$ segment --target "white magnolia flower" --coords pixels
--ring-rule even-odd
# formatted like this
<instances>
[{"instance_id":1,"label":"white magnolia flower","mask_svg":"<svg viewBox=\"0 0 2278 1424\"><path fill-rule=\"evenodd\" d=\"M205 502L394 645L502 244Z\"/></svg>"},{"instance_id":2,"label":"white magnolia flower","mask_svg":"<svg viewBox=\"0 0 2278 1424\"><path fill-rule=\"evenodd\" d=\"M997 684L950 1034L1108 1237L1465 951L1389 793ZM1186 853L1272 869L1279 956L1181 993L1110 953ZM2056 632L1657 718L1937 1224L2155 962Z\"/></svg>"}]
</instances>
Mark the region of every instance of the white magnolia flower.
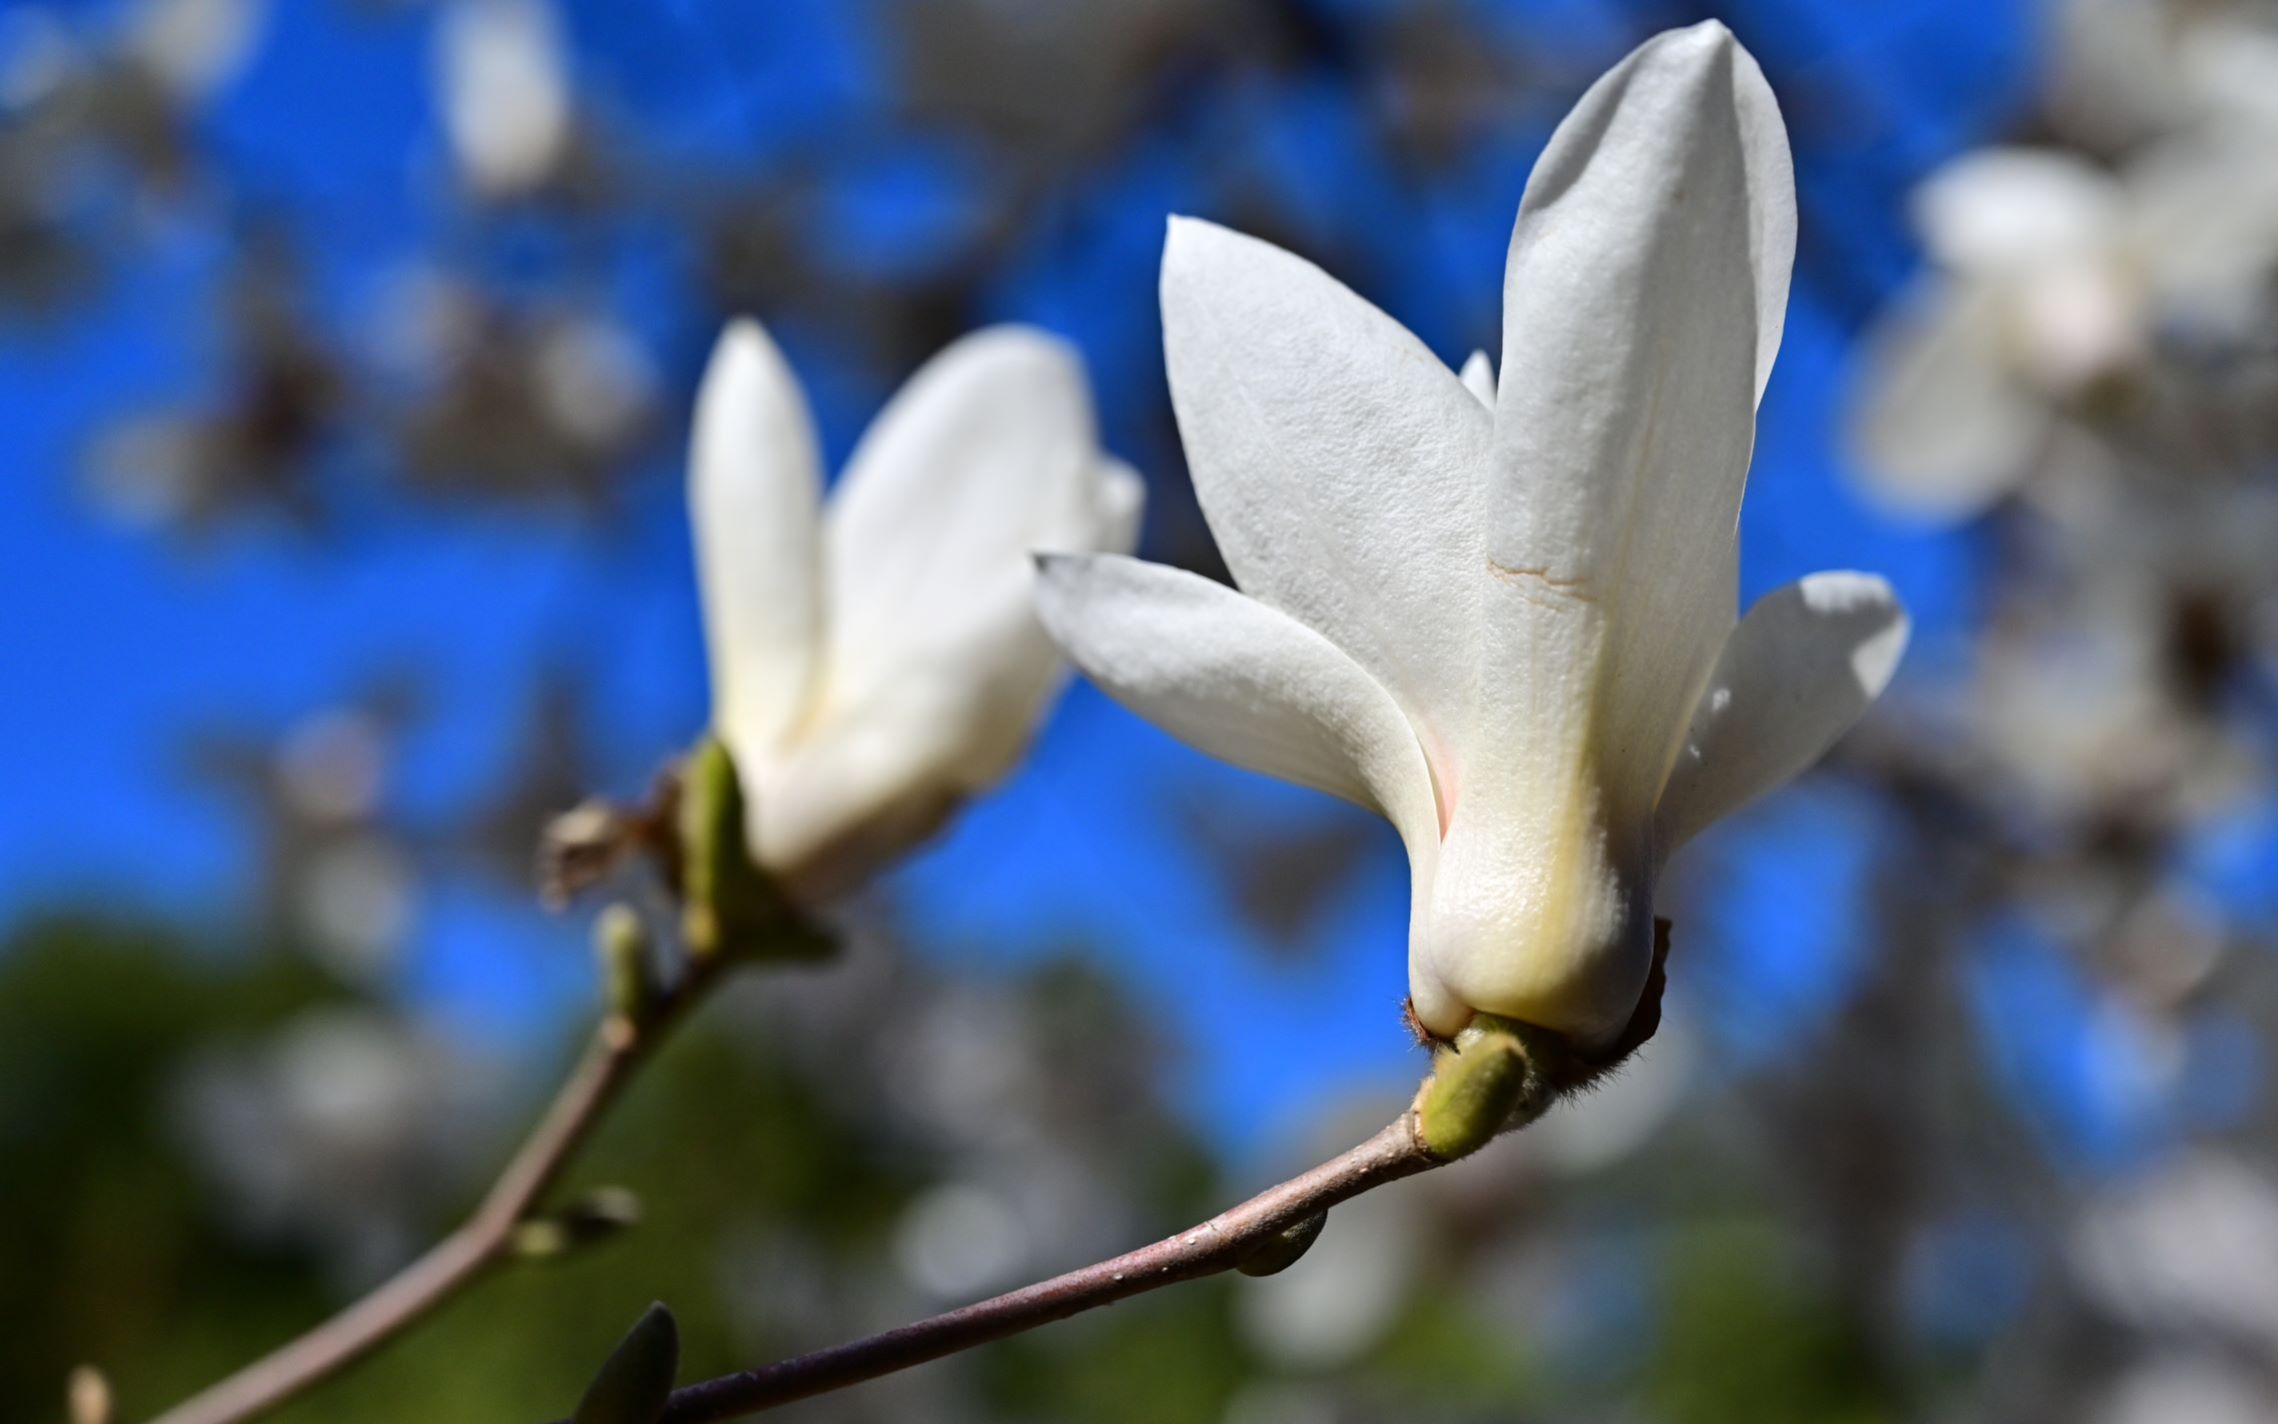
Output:
<instances>
[{"instance_id":1,"label":"white magnolia flower","mask_svg":"<svg viewBox=\"0 0 2278 1424\"><path fill-rule=\"evenodd\" d=\"M2235 349L2270 315L2269 284L2278 267L2278 173L2266 160L2268 140L2241 129L2209 130L2147 150L2116 174L2055 149L1994 148L1970 153L1935 172L1914 191L1913 214L1930 269L1893 308L1867 345L1853 432L1867 492L1894 510L1940 519L1974 516L2018 485L2061 423L2090 407L2099 384L2141 372L2164 340Z\"/></svg>"},{"instance_id":2,"label":"white magnolia flower","mask_svg":"<svg viewBox=\"0 0 2278 1424\"><path fill-rule=\"evenodd\" d=\"M1040 596L1046 622L1075 660L1119 699L1210 753L1380 809L1402 834L1413 872L1410 987L1421 1023L1445 1036L1484 1010L1598 1042L1620 1031L1635 1009L1652 960L1652 885L1667 854L1708 822L1808 765L1879 691L1899 656L1906 624L1886 584L1864 574L1824 573L1770 595L1735 628L1736 524L1759 398L1781 334L1794 239L1792 168L1776 104L1752 58L1711 22L1651 40L1595 85L1554 135L1527 188L1509 251L1500 391L1479 359L1458 379L1399 325L1312 266L1267 244L1191 219L1173 222L1161 277L1169 381L1199 498L1241 593L1192 574L1122 558L1047 558Z\"/></svg>"},{"instance_id":3,"label":"white magnolia flower","mask_svg":"<svg viewBox=\"0 0 2278 1424\"><path fill-rule=\"evenodd\" d=\"M748 810L747 840L757 862L803 899L843 892L935 829L960 800L1005 775L1026 744L1061 676L1062 662L1032 612L1030 550L1129 551L1135 540L1144 489L1135 473L1100 450L1081 359L1062 342L1029 328L998 327L959 340L914 376L865 434L825 510L812 419L793 373L759 325L741 320L723 334L701 388L695 416L690 496L713 688L713 727L736 763Z\"/></svg>"}]
</instances>

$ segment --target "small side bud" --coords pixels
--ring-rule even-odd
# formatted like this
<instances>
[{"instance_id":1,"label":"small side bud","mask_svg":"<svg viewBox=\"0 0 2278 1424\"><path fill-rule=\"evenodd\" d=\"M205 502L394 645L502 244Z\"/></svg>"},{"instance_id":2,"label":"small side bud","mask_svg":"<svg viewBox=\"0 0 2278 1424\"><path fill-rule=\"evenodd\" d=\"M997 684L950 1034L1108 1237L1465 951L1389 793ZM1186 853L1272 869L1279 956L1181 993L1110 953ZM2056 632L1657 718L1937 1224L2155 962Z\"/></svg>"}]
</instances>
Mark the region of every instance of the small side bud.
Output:
<instances>
[{"instance_id":1,"label":"small side bud","mask_svg":"<svg viewBox=\"0 0 2278 1424\"><path fill-rule=\"evenodd\" d=\"M551 819L541 833L537 867L539 899L544 908L554 912L565 908L578 894L604 881L638 839L637 830L623 811L606 801L594 797Z\"/></svg>"},{"instance_id":2,"label":"small side bud","mask_svg":"<svg viewBox=\"0 0 2278 1424\"><path fill-rule=\"evenodd\" d=\"M1507 1128L1532 1119L1548 1106L1553 1094L1538 1058L1539 1038L1523 1026L1482 1014L1434 1054L1434 1071L1419 1092L1415 1103L1419 1132L1426 1147L1439 1159L1451 1161L1470 1155Z\"/></svg>"},{"instance_id":3,"label":"small side bud","mask_svg":"<svg viewBox=\"0 0 2278 1424\"><path fill-rule=\"evenodd\" d=\"M71 1424L112 1424L114 1413L113 1395L106 1377L92 1365L80 1365L71 1371L67 1384L67 1409Z\"/></svg>"},{"instance_id":4,"label":"small side bud","mask_svg":"<svg viewBox=\"0 0 2278 1424\"><path fill-rule=\"evenodd\" d=\"M594 930L595 953L600 968L604 1011L610 1032L630 1042L653 1012L658 996L652 965L651 940L639 914L629 905L620 902L608 905L596 919Z\"/></svg>"},{"instance_id":5,"label":"small side bud","mask_svg":"<svg viewBox=\"0 0 2278 1424\"><path fill-rule=\"evenodd\" d=\"M737 771L725 746L709 736L692 751L683 768L679 803L684 936L690 955L700 959L725 953L764 959L811 959L827 956L836 945L796 913L751 858L745 840L745 802Z\"/></svg>"},{"instance_id":6,"label":"small side bud","mask_svg":"<svg viewBox=\"0 0 2278 1424\"><path fill-rule=\"evenodd\" d=\"M516 1226L509 1247L516 1256L526 1259L554 1259L611 1238L638 1223L641 1203L634 1193L623 1187L602 1187L556 1211L526 1219Z\"/></svg>"},{"instance_id":7,"label":"small side bud","mask_svg":"<svg viewBox=\"0 0 2278 1424\"><path fill-rule=\"evenodd\" d=\"M599 1369L572 1416L572 1424L653 1424L661 1417L669 1399L678 1368L679 1345L676 1322L670 1310L660 1303L651 1305Z\"/></svg>"},{"instance_id":8,"label":"small side bud","mask_svg":"<svg viewBox=\"0 0 2278 1424\"><path fill-rule=\"evenodd\" d=\"M1238 1262L1236 1268L1244 1275L1255 1277L1271 1276L1289 1268L1305 1255L1325 1228L1327 1212L1323 1211L1308 1217L1267 1239Z\"/></svg>"}]
</instances>

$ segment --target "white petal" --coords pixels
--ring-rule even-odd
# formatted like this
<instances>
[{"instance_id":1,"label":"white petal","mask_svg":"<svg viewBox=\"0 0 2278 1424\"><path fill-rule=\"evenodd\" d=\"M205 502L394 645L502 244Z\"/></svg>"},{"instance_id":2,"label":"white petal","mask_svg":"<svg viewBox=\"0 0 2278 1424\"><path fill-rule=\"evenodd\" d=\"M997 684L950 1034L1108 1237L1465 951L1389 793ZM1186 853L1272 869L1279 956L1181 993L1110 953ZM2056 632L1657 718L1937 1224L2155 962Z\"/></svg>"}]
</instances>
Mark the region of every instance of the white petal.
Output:
<instances>
[{"instance_id":1,"label":"white petal","mask_svg":"<svg viewBox=\"0 0 2278 1424\"><path fill-rule=\"evenodd\" d=\"M1877 576L1825 571L1775 591L1758 602L1734 630L1693 719L1687 746L1661 799L1656 840L1664 856L1713 821L1796 775L1816 761L1879 695L1894 673L1909 636L1909 621L1889 585Z\"/></svg>"},{"instance_id":2,"label":"white petal","mask_svg":"<svg viewBox=\"0 0 2278 1424\"><path fill-rule=\"evenodd\" d=\"M1129 554L1137 547L1145 507L1146 485L1136 470L1123 462L1109 457L1098 466L1094 495L1095 506L1091 537L1079 543L1038 545L1045 552L1086 551Z\"/></svg>"},{"instance_id":3,"label":"white petal","mask_svg":"<svg viewBox=\"0 0 2278 1424\"><path fill-rule=\"evenodd\" d=\"M1999 293L1983 285L1932 279L1884 315L1861 348L1850 439L1864 493L1890 512L1936 521L1957 521L1976 516L2016 487L2027 473L2050 427L2049 409L2017 381L2005 359Z\"/></svg>"},{"instance_id":4,"label":"white petal","mask_svg":"<svg viewBox=\"0 0 2278 1424\"><path fill-rule=\"evenodd\" d=\"M699 390L694 420L689 497L713 694L713 723L741 766L765 759L807 705L820 641L818 500L820 480L814 432L803 396L783 357L758 324L739 319L722 333Z\"/></svg>"},{"instance_id":5,"label":"white petal","mask_svg":"<svg viewBox=\"0 0 2278 1424\"><path fill-rule=\"evenodd\" d=\"M762 768L750 796L752 839L760 862L782 878L796 896L811 903L852 890L930 835L963 800L1000 779L1019 758L1061 678L1062 662L1029 606L1032 572L1025 566L996 572L965 589L954 605L929 621L940 640L910 650L863 697L819 718L780 761Z\"/></svg>"},{"instance_id":6,"label":"white petal","mask_svg":"<svg viewBox=\"0 0 2278 1424\"><path fill-rule=\"evenodd\" d=\"M1468 696L1470 631L1475 606L1482 488L1490 450L1491 419L1460 381L1405 329L1311 264L1265 243L1192 219L1172 219L1164 258L1161 291L1168 378L1197 496L1228 567L1243 590L1323 633L1394 693L1412 716L1439 720Z\"/></svg>"},{"instance_id":7,"label":"white petal","mask_svg":"<svg viewBox=\"0 0 2278 1424\"><path fill-rule=\"evenodd\" d=\"M1190 572L1122 557L1041 556L1037 603L1046 627L1073 661L1122 704L1203 751L1246 768L1334 794L1385 814L1401 832L1413 858L1428 854L1439 832L1431 776L1415 733L1387 691L1325 637L1265 604Z\"/></svg>"},{"instance_id":8,"label":"white petal","mask_svg":"<svg viewBox=\"0 0 2278 1424\"><path fill-rule=\"evenodd\" d=\"M1492 361L1486 350L1474 350L1461 369L1459 377L1464 386L1491 412L1495 409L1497 397L1496 378Z\"/></svg>"},{"instance_id":9,"label":"white petal","mask_svg":"<svg viewBox=\"0 0 2278 1424\"><path fill-rule=\"evenodd\" d=\"M961 639L990 636L995 622L985 611L1009 603L1023 610L1032 548L1088 548L1100 521L1099 455L1088 389L1078 355L1063 342L1032 328L998 327L965 337L933 359L895 396L860 443L826 513L830 670L824 717L859 705L905 673L913 658L955 666Z\"/></svg>"},{"instance_id":10,"label":"white petal","mask_svg":"<svg viewBox=\"0 0 2278 1424\"><path fill-rule=\"evenodd\" d=\"M1917 186L1911 199L1914 221L1928 251L1950 271L1982 275L2014 272L2111 244L2118 233L2124 203L2114 179L2072 153L2022 148L1994 148L1974 151L1942 167Z\"/></svg>"},{"instance_id":11,"label":"white petal","mask_svg":"<svg viewBox=\"0 0 2278 1424\"><path fill-rule=\"evenodd\" d=\"M1488 551L1498 593L1489 666L1513 670L1574 669L1560 684L1482 708L1480 738L1505 746L1530 735L1562 748L1581 740L1572 726L1541 727L1587 711L1617 816L1647 808L1678 748L1686 715L1733 619L1736 521L1754 436L1754 406L1769 373L1783 326L1795 232L1792 164L1777 104L1755 63L1720 24L1707 22L1649 40L1589 90L1551 139L1529 182L1511 242L1505 286L1505 341L1495 430L1500 463Z\"/></svg>"}]
</instances>

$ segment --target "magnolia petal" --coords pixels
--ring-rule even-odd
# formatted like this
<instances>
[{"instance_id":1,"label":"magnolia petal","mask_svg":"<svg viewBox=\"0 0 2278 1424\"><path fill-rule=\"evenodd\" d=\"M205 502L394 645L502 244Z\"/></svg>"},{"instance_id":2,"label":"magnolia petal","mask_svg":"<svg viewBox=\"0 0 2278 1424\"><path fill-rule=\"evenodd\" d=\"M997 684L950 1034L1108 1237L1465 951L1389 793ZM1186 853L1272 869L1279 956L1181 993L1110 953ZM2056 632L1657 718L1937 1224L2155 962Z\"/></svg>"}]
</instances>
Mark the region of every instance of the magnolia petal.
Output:
<instances>
[{"instance_id":1,"label":"magnolia petal","mask_svg":"<svg viewBox=\"0 0 2278 1424\"><path fill-rule=\"evenodd\" d=\"M810 693L820 640L818 501L820 478L815 435L803 395L782 355L757 322L731 322L717 344L696 399L689 494L704 626L713 687L713 724L742 765L766 758L798 718Z\"/></svg>"},{"instance_id":2,"label":"magnolia petal","mask_svg":"<svg viewBox=\"0 0 2278 1424\"><path fill-rule=\"evenodd\" d=\"M1892 588L1881 578L1855 572L1822 572L1776 590L1759 601L1734 629L1693 718L1688 741L1661 799L1655 839L1664 856L1715 820L1788 780L1815 762L1879 695L1892 677L1908 640L1910 623Z\"/></svg>"},{"instance_id":3,"label":"magnolia petal","mask_svg":"<svg viewBox=\"0 0 2278 1424\"><path fill-rule=\"evenodd\" d=\"M1575 667L1552 707L1483 705L1472 744L1512 749L1525 736L1562 749L1585 738L1570 722L1587 717L1617 817L1648 809L1680 741L1685 717L1733 619L1736 522L1754 437L1754 413L1781 337L1795 235L1793 170L1778 106L1755 61L1713 20L1649 40L1591 88L1554 134L1530 179L1514 230L1505 281L1505 340L1495 425L1499 464L1488 554L1496 589L1488 667Z\"/></svg>"},{"instance_id":4,"label":"magnolia petal","mask_svg":"<svg viewBox=\"0 0 2278 1424\"><path fill-rule=\"evenodd\" d=\"M1025 748L1063 674L1063 663L1030 607L1031 570L1025 564L976 582L945 615L932 620L941 641L906 656L896 675L818 723L759 782L751 799L753 844L758 858L801 900L811 903L840 895L862 884L932 834L961 802L1005 776Z\"/></svg>"},{"instance_id":5,"label":"magnolia petal","mask_svg":"<svg viewBox=\"0 0 2278 1424\"><path fill-rule=\"evenodd\" d=\"M2046 403L2021 386L2005 361L2000 294L1987 286L1932 278L1884 315L1861 348L1856 401L1850 419L1849 439L1862 492L1888 512L1927 521L1950 522L1974 518L2013 490L2027 475L2052 425Z\"/></svg>"},{"instance_id":6,"label":"magnolia petal","mask_svg":"<svg viewBox=\"0 0 2278 1424\"><path fill-rule=\"evenodd\" d=\"M1491 412L1495 409L1497 397L1496 377L1491 357L1483 350L1474 350L1461 369L1459 375L1460 382Z\"/></svg>"},{"instance_id":7,"label":"magnolia petal","mask_svg":"<svg viewBox=\"0 0 2278 1424\"><path fill-rule=\"evenodd\" d=\"M1208 754L1255 771L1327 792L1385 814L1401 833L1414 861L1436 846L1438 824L1431 775L1415 733L1388 692L1352 659L1316 631L1256 600L1193 573L1123 556L1040 556L1037 605L1045 625L1071 660L1123 705Z\"/></svg>"},{"instance_id":8,"label":"magnolia petal","mask_svg":"<svg viewBox=\"0 0 2278 1424\"><path fill-rule=\"evenodd\" d=\"M2077 155L2052 149L1988 148L1973 151L1936 170L1915 188L1910 201L1914 224L1931 256L1951 272L1974 275L2001 275L2022 272L2087 251L2109 248L2120 234L2125 202L2119 183Z\"/></svg>"},{"instance_id":9,"label":"magnolia petal","mask_svg":"<svg viewBox=\"0 0 2278 1424\"><path fill-rule=\"evenodd\" d=\"M1172 219L1160 281L1169 385L1198 499L1231 573L1244 591L1326 635L1396 696L1412 716L1440 720L1468 697L1470 630L1474 627L1482 486L1490 455L1491 419L1458 378L1401 326L1313 265L1274 246L1198 220Z\"/></svg>"},{"instance_id":10,"label":"magnolia petal","mask_svg":"<svg viewBox=\"0 0 2278 1424\"><path fill-rule=\"evenodd\" d=\"M1129 554L1137 547L1144 512L1146 489L1143 477L1131 466L1117 459L1102 459L1096 474L1091 538L1067 545L1041 544L1037 547L1048 552L1103 552Z\"/></svg>"},{"instance_id":11,"label":"magnolia petal","mask_svg":"<svg viewBox=\"0 0 2278 1424\"><path fill-rule=\"evenodd\" d=\"M860 442L825 516L830 676L822 714L826 720L878 694L918 656L958 662L957 639L991 623L976 616L977 591L1026 585L1029 552L1037 546L1086 547L1097 522L1099 448L1081 359L1069 345L1034 328L996 327L960 339L928 363L896 395Z\"/></svg>"}]
</instances>

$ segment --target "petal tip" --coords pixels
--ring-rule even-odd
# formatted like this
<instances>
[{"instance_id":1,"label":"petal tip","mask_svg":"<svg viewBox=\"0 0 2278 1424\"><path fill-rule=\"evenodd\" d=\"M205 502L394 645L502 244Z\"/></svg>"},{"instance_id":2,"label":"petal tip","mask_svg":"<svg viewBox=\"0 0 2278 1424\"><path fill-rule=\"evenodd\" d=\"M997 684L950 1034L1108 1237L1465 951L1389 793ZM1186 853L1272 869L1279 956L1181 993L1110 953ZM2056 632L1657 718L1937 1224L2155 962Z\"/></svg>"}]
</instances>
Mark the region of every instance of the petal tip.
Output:
<instances>
[{"instance_id":1,"label":"petal tip","mask_svg":"<svg viewBox=\"0 0 2278 1424\"><path fill-rule=\"evenodd\" d=\"M1893 678L1911 636L1911 620L1891 585L1879 575L1844 570L1820 572L1800 581L1800 591L1807 607L1814 613L1831 617L1853 618L1871 626L1851 649L1852 673L1867 699L1877 698Z\"/></svg>"}]
</instances>

